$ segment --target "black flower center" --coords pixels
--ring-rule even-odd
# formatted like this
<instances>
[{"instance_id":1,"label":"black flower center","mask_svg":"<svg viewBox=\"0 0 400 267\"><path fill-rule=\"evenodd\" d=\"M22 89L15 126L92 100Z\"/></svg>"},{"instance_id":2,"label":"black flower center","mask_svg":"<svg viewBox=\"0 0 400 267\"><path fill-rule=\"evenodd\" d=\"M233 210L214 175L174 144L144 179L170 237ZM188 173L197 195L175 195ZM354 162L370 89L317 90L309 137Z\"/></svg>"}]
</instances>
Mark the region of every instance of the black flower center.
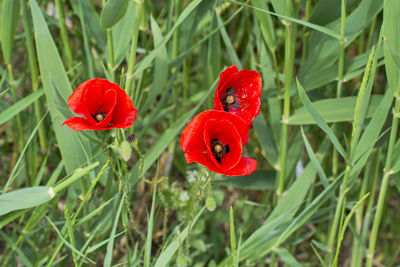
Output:
<instances>
[{"instance_id":1,"label":"black flower center","mask_svg":"<svg viewBox=\"0 0 400 267\"><path fill-rule=\"evenodd\" d=\"M102 111L97 111L95 114L91 114L94 119L98 122L102 121L106 116L107 115L106 112Z\"/></svg>"},{"instance_id":2,"label":"black flower center","mask_svg":"<svg viewBox=\"0 0 400 267\"><path fill-rule=\"evenodd\" d=\"M222 102L224 111L225 111L229 112L229 108L232 107L237 108L238 106L238 105L235 94L235 90L232 88L228 88L225 94L221 100Z\"/></svg>"},{"instance_id":3,"label":"black flower center","mask_svg":"<svg viewBox=\"0 0 400 267\"><path fill-rule=\"evenodd\" d=\"M211 142L211 150L214 157L217 161L219 163L221 163L221 159L224 155L229 153L230 151L229 145L225 145L220 141L217 139L212 139Z\"/></svg>"}]
</instances>

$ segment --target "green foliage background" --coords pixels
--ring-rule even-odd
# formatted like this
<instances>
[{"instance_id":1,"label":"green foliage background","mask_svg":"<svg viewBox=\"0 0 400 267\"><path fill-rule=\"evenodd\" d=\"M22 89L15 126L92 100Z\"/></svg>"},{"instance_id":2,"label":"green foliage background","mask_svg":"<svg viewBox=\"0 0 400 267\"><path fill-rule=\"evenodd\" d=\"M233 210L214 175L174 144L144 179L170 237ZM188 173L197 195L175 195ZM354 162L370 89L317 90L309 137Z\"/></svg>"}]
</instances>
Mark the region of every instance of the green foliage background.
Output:
<instances>
[{"instance_id":1,"label":"green foliage background","mask_svg":"<svg viewBox=\"0 0 400 267\"><path fill-rule=\"evenodd\" d=\"M126 0L1 0L0 6L0 263L4 266L87 266L328 266L395 266L400 264L400 217L398 212L400 183L400 144L397 139L400 104L400 2L396 0L253 0L249 1L181 0L156 1ZM227 177L210 173L199 165L186 163L179 145L180 132L197 113L212 108L213 96L220 72L232 64L259 72L263 80L261 113L255 120L243 155L258 159L258 170L247 177ZM138 110L137 120L131 129L106 131L105 135L91 131L75 132L61 125L65 119L74 115L67 105L67 98L79 84L94 77L108 78L124 88ZM130 146L122 140L134 132L138 142ZM103 150L102 137L106 142L110 157Z\"/></svg>"}]
</instances>

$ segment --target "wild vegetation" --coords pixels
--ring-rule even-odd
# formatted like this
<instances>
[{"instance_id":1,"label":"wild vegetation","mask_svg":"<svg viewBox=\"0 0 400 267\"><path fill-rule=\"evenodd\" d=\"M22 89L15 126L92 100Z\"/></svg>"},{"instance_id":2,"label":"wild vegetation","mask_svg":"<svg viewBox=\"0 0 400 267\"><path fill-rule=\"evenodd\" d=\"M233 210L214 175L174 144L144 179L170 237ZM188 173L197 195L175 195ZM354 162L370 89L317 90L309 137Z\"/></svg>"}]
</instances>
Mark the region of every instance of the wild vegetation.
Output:
<instances>
[{"instance_id":1,"label":"wild vegetation","mask_svg":"<svg viewBox=\"0 0 400 267\"><path fill-rule=\"evenodd\" d=\"M400 109L400 2L396 0L248 0L192 0L145 1L138 0L1 0L0 9L0 265L5 266L332 266L396 266L400 264L400 172L400 143L397 138ZM231 65L260 73L262 79L261 111L255 119L251 118L248 141L243 147L242 156L257 160L257 170L246 176L224 176L196 163L187 164L180 142L182 131L195 116L214 107L214 95L222 72ZM82 131L74 131L62 123L77 114L68 99L82 83L95 78L107 79L123 89L137 111L132 127L103 127ZM117 108L128 117L134 113L116 98ZM84 119L100 122L108 115L102 111ZM110 122L117 126L125 118L115 117ZM122 94L117 88L112 94Z\"/></svg>"}]
</instances>

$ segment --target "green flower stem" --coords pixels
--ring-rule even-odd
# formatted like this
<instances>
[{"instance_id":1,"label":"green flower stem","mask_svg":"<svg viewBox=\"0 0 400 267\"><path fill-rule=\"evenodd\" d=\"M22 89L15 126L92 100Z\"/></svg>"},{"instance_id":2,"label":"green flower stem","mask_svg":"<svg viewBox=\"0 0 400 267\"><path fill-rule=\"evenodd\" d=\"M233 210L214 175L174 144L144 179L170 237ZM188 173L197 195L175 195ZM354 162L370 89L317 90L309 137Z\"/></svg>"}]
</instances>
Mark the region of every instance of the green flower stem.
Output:
<instances>
[{"instance_id":1,"label":"green flower stem","mask_svg":"<svg viewBox=\"0 0 400 267\"><path fill-rule=\"evenodd\" d=\"M180 34L179 29L176 29L174 33L173 40L173 44L172 57L173 59L177 57L178 56L179 48L179 42ZM183 2L182 0L175 0L176 4L175 5L175 15L176 19L178 18L180 13L182 12Z\"/></svg>"},{"instance_id":2,"label":"green flower stem","mask_svg":"<svg viewBox=\"0 0 400 267\"><path fill-rule=\"evenodd\" d=\"M196 176L196 179L194 184L190 190L190 196L188 214L185 224L186 225L188 226L188 233L185 242L185 246L184 250L186 255L189 255L191 231L193 227L192 223L197 212L199 204L202 199L205 188L208 184L212 173L210 172L203 166ZM203 174L208 176L205 182L204 181L203 183L201 178Z\"/></svg>"},{"instance_id":3,"label":"green flower stem","mask_svg":"<svg viewBox=\"0 0 400 267\"><path fill-rule=\"evenodd\" d=\"M63 45L68 62L68 66L71 68L73 64L73 56L69 38L65 23L65 16L63 6L65 5L62 5L61 0L57 0L55 1L58 14L58 18L60 30L60 35Z\"/></svg>"},{"instance_id":4,"label":"green flower stem","mask_svg":"<svg viewBox=\"0 0 400 267\"><path fill-rule=\"evenodd\" d=\"M107 43L109 59L108 67L110 74L110 75L112 82L115 82L116 80L115 70L116 66L115 67L114 51L113 44L112 29L110 28L108 29L107 30Z\"/></svg>"},{"instance_id":5,"label":"green flower stem","mask_svg":"<svg viewBox=\"0 0 400 267\"><path fill-rule=\"evenodd\" d=\"M25 38L26 42L28 55L29 59L29 63L32 85L33 91L37 91L39 83L37 62L35 49L32 37L32 33L31 28L30 21L27 10L27 2L23 0L20 0L20 3L22 11L24 27ZM46 132L43 124L40 124L38 131L39 141L40 147L42 151L47 151L48 144L46 136ZM37 100L34 104L34 110L35 116L37 121L40 121L42 116L41 101Z\"/></svg>"},{"instance_id":6,"label":"green flower stem","mask_svg":"<svg viewBox=\"0 0 400 267\"><path fill-rule=\"evenodd\" d=\"M366 47L366 49L369 49L372 45L372 41L374 34L374 32L376 24L377 16L375 16L371 24L370 29L368 36Z\"/></svg>"},{"instance_id":7,"label":"green flower stem","mask_svg":"<svg viewBox=\"0 0 400 267\"><path fill-rule=\"evenodd\" d=\"M377 208L374 219L370 239L366 266L371 267L375 250L378 232L381 219L384 207L386 193L390 177L393 173L391 169L393 150L395 143L396 138L398 129L398 119L400 108L400 101L399 96L396 96L395 106L393 116L389 142L388 146L388 150L385 164L384 173L380 190L378 200Z\"/></svg>"},{"instance_id":8,"label":"green flower stem","mask_svg":"<svg viewBox=\"0 0 400 267\"><path fill-rule=\"evenodd\" d=\"M143 8L143 3L136 3L135 18L134 27L131 44L130 53L128 64L128 68L126 76L126 83L125 90L128 95L133 99L134 99L134 94L135 86L133 72L134 74L134 69L136 61L136 55L137 45L139 33L139 26L140 24L142 11L141 11L144 7Z\"/></svg>"},{"instance_id":9,"label":"green flower stem","mask_svg":"<svg viewBox=\"0 0 400 267\"><path fill-rule=\"evenodd\" d=\"M20 114L15 115L15 125L18 135L16 136L18 139L17 145L15 147L15 152L20 151L25 147L25 143L23 129ZM16 86L15 88L16 83L14 79L12 65L7 63L7 67L9 76L9 82L12 95L14 103L18 102L16 91ZM30 169L31 164L28 158L28 154L25 154L24 157L25 162L29 180L29 184L33 185L32 176L29 171L31 168Z\"/></svg>"},{"instance_id":10,"label":"green flower stem","mask_svg":"<svg viewBox=\"0 0 400 267\"><path fill-rule=\"evenodd\" d=\"M303 34L302 43L303 43L302 48L302 52L301 65L303 65L307 56L308 43L309 39L310 33L311 32L307 31ZM306 4L306 8L304 21L307 21L308 23L311 13L311 0L307 0Z\"/></svg>"},{"instance_id":11,"label":"green flower stem","mask_svg":"<svg viewBox=\"0 0 400 267\"><path fill-rule=\"evenodd\" d=\"M340 188L339 198L337 203L333 222L330 228L330 229L327 248L329 249L328 255L325 262L327 266L331 266L334 254L333 248L334 250L335 241L337 237L337 231L342 211L342 207L345 200L345 197L348 190L347 185L348 179L350 175L351 168L348 164L346 167L344 178L342 184Z\"/></svg>"},{"instance_id":12,"label":"green flower stem","mask_svg":"<svg viewBox=\"0 0 400 267\"><path fill-rule=\"evenodd\" d=\"M294 66L294 51L293 36L294 38L293 29L293 25L288 21L282 21L285 25L285 77L284 98L283 117L279 150L278 164L277 195L278 201L281 198L284 190L284 186L286 173L286 160L287 156L288 134L288 122L290 114L290 89L292 81ZM286 0L286 16L290 17L291 15L292 5L290 0Z\"/></svg>"},{"instance_id":13,"label":"green flower stem","mask_svg":"<svg viewBox=\"0 0 400 267\"><path fill-rule=\"evenodd\" d=\"M281 85L279 77L279 67L278 65L276 53L276 49L274 48L270 50L272 55L274 68L275 73L275 77L278 93L278 98L281 98Z\"/></svg>"},{"instance_id":14,"label":"green flower stem","mask_svg":"<svg viewBox=\"0 0 400 267\"><path fill-rule=\"evenodd\" d=\"M328 266L331 264L333 259L334 253L333 253L339 220L341 216L342 208L343 203L345 199L345 195L347 191L347 184L350 173L351 168L348 164L346 167L345 174L340 190L338 203L337 203L333 221L330 230L328 238L328 248L329 252L325 262ZM344 63L344 43L345 33L346 11L346 0L341 0L341 33L339 43L339 52L338 75L338 79L336 95L338 99L341 95L343 83ZM332 175L334 179L337 177L338 169L338 151L333 147L332 162ZM337 125L333 125L333 130L337 137Z\"/></svg>"},{"instance_id":15,"label":"green flower stem","mask_svg":"<svg viewBox=\"0 0 400 267\"><path fill-rule=\"evenodd\" d=\"M94 73L93 60L91 54L90 46L88 38L86 31L85 21L85 17L83 13L82 1L79 1L79 14L81 25L82 32L84 45L84 52L88 69L88 75L90 78L94 78Z\"/></svg>"},{"instance_id":16,"label":"green flower stem","mask_svg":"<svg viewBox=\"0 0 400 267\"><path fill-rule=\"evenodd\" d=\"M365 193L369 184L371 187L370 192L375 192L376 185L377 179L379 175L379 166L380 160L381 150L377 150L372 158L372 163L370 168L368 168L368 174L365 175L366 179L363 180L363 184L362 188L366 187L359 195L361 199L363 193ZM371 210L373 203L374 198L370 197L366 206L365 212L360 208L356 219L357 233L362 236L363 228L363 222L364 214L367 214ZM360 255L362 247L358 241L354 240L353 243L351 267L361 267L362 263L362 255ZM368 225L364 225L364 227L368 228ZM362 237L363 242L365 239Z\"/></svg>"},{"instance_id":17,"label":"green flower stem","mask_svg":"<svg viewBox=\"0 0 400 267\"><path fill-rule=\"evenodd\" d=\"M336 95L338 99L341 95L343 85L344 63L344 46L346 15L346 2L347 1L343 0L341 2L341 33L339 43L339 54L338 71L338 75L337 79L338 79ZM338 151L334 148L333 147L332 164L332 174L333 178L336 178L338 170ZM335 134L337 135L337 129L336 125L333 125L333 129Z\"/></svg>"},{"instance_id":18,"label":"green flower stem","mask_svg":"<svg viewBox=\"0 0 400 267\"><path fill-rule=\"evenodd\" d=\"M139 229L132 212L130 208L131 206L129 198L129 189L124 181L124 179L116 168L111 154L110 153L105 139L104 132L100 132L100 136L103 144L103 148L109 161L113 171L115 175L118 179L120 183L120 186L122 189L123 196L125 204L126 212L127 210L129 220L131 221L134 229L139 235L142 239L143 240L145 240L145 235Z\"/></svg>"}]
</instances>

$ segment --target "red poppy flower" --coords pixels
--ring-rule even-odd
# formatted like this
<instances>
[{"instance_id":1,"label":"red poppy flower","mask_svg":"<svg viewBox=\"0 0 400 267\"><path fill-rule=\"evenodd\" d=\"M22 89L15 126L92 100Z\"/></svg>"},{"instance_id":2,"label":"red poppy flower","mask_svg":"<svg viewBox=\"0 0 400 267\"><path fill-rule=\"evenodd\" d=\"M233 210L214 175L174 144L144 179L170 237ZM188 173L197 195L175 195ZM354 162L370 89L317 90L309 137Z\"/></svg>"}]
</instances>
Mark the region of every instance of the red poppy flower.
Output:
<instances>
[{"instance_id":1,"label":"red poppy flower","mask_svg":"<svg viewBox=\"0 0 400 267\"><path fill-rule=\"evenodd\" d=\"M235 115L222 111L211 110L203 112L197 115L186 127L182 133L180 143L182 149L185 153L185 158L188 163L196 162L205 166L210 170L214 172L230 176L241 175L249 175L257 168L257 161L253 159L242 157L242 148L248 139L248 125L242 119Z\"/></svg>"},{"instance_id":2,"label":"red poppy flower","mask_svg":"<svg viewBox=\"0 0 400 267\"><path fill-rule=\"evenodd\" d=\"M247 70L245 69L239 72L237 67L235 65L228 67L228 68L220 74L220 78L214 98L214 110L223 110L234 114L240 117L249 125L251 125L254 118L259 114L261 105L260 100L261 94L262 82L260 74L255 71Z\"/></svg>"},{"instance_id":3,"label":"red poppy flower","mask_svg":"<svg viewBox=\"0 0 400 267\"><path fill-rule=\"evenodd\" d=\"M72 129L77 131L86 130L106 130L114 128L129 128L136 119L137 111L133 105L131 100L124 91L116 84L104 79L95 78L82 83L73 93L68 100L68 104L71 110L84 117L72 117L66 120L63 124L65 124Z\"/></svg>"}]
</instances>

